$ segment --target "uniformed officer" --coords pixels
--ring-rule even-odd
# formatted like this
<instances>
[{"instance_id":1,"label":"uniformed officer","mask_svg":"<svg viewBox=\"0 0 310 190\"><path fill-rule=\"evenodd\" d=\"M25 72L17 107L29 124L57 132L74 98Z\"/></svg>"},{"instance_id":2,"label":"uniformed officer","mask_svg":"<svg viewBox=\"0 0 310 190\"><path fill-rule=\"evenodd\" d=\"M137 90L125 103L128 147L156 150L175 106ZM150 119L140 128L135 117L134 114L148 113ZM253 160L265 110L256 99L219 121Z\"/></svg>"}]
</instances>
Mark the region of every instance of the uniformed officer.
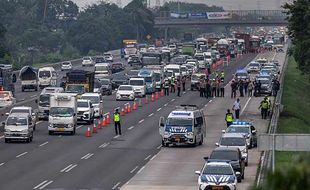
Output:
<instances>
[{"instance_id":1,"label":"uniformed officer","mask_svg":"<svg viewBox=\"0 0 310 190\"><path fill-rule=\"evenodd\" d=\"M116 135L121 135L121 129L120 118L120 114L118 109L115 109L114 116L115 131Z\"/></svg>"},{"instance_id":2,"label":"uniformed officer","mask_svg":"<svg viewBox=\"0 0 310 190\"><path fill-rule=\"evenodd\" d=\"M180 97L181 96L180 92L181 94L181 82L179 78L177 81L177 96Z\"/></svg>"},{"instance_id":3,"label":"uniformed officer","mask_svg":"<svg viewBox=\"0 0 310 190\"><path fill-rule=\"evenodd\" d=\"M259 108L260 110L261 108L261 113L262 119L267 119L267 113L269 105L269 103L267 99L267 97L265 97L263 101L261 101Z\"/></svg>"},{"instance_id":4,"label":"uniformed officer","mask_svg":"<svg viewBox=\"0 0 310 190\"><path fill-rule=\"evenodd\" d=\"M224 81L225 74L223 70L220 74L220 79Z\"/></svg>"},{"instance_id":5,"label":"uniformed officer","mask_svg":"<svg viewBox=\"0 0 310 190\"><path fill-rule=\"evenodd\" d=\"M171 91L169 92L173 93L171 92L175 93L175 79L173 76L171 79Z\"/></svg>"},{"instance_id":6,"label":"uniformed officer","mask_svg":"<svg viewBox=\"0 0 310 190\"><path fill-rule=\"evenodd\" d=\"M169 80L167 79L165 79L164 87L165 91L165 96L169 96Z\"/></svg>"},{"instance_id":7,"label":"uniformed officer","mask_svg":"<svg viewBox=\"0 0 310 190\"><path fill-rule=\"evenodd\" d=\"M230 109L228 109L225 117L225 120L227 124L227 127L229 127L233 121L234 120L234 116L233 115L230 111Z\"/></svg>"}]
</instances>

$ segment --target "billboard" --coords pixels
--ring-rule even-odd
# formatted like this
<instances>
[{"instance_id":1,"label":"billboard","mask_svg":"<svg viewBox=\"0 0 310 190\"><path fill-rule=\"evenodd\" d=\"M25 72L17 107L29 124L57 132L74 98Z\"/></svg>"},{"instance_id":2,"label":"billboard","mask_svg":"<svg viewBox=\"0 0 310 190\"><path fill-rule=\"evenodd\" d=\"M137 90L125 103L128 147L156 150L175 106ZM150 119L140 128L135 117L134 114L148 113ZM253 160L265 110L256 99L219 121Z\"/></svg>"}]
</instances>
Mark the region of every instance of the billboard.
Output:
<instances>
[{"instance_id":1,"label":"billboard","mask_svg":"<svg viewBox=\"0 0 310 190\"><path fill-rule=\"evenodd\" d=\"M189 13L189 18L206 18L207 14L206 16L206 13Z\"/></svg>"},{"instance_id":2,"label":"billboard","mask_svg":"<svg viewBox=\"0 0 310 190\"><path fill-rule=\"evenodd\" d=\"M211 20L220 19L231 19L232 17L232 13L228 12L207 12L206 15L207 13L207 18Z\"/></svg>"}]
</instances>

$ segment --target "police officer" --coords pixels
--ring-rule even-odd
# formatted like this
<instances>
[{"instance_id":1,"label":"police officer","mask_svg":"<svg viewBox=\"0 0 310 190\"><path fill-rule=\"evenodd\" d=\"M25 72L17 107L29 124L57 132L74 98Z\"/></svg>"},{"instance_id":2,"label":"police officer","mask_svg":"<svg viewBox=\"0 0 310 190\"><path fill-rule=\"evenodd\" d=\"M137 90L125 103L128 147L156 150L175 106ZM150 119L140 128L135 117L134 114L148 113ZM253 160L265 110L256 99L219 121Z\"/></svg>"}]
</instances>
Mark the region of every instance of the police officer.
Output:
<instances>
[{"instance_id":1,"label":"police officer","mask_svg":"<svg viewBox=\"0 0 310 190\"><path fill-rule=\"evenodd\" d=\"M267 119L267 113L269 105L269 103L267 99L267 97L265 97L263 101L261 101L259 108L260 110L261 108L261 113L262 119Z\"/></svg>"},{"instance_id":2,"label":"police officer","mask_svg":"<svg viewBox=\"0 0 310 190\"><path fill-rule=\"evenodd\" d=\"M182 83L183 91L186 91L185 87L186 81L186 77L184 75L182 78Z\"/></svg>"},{"instance_id":3,"label":"police officer","mask_svg":"<svg viewBox=\"0 0 310 190\"><path fill-rule=\"evenodd\" d=\"M209 97L211 97L211 86L209 80L206 80L205 91L206 89L205 96L208 100Z\"/></svg>"},{"instance_id":4,"label":"police officer","mask_svg":"<svg viewBox=\"0 0 310 190\"><path fill-rule=\"evenodd\" d=\"M175 93L175 79L173 76L171 79L171 83L170 81L171 85L171 91L169 92L173 93L171 92Z\"/></svg>"},{"instance_id":5,"label":"police officer","mask_svg":"<svg viewBox=\"0 0 310 190\"><path fill-rule=\"evenodd\" d=\"M181 96L180 92L181 94L181 81L179 78L177 81L177 96L180 97Z\"/></svg>"},{"instance_id":6,"label":"police officer","mask_svg":"<svg viewBox=\"0 0 310 190\"><path fill-rule=\"evenodd\" d=\"M229 127L233 121L234 120L234 116L233 115L230 111L230 109L228 109L225 117L225 120L227 124L227 127Z\"/></svg>"},{"instance_id":7,"label":"police officer","mask_svg":"<svg viewBox=\"0 0 310 190\"><path fill-rule=\"evenodd\" d=\"M121 135L121 129L120 118L120 114L118 109L115 109L114 116L115 131L116 135Z\"/></svg>"},{"instance_id":8,"label":"police officer","mask_svg":"<svg viewBox=\"0 0 310 190\"><path fill-rule=\"evenodd\" d=\"M164 88L165 92L165 96L169 96L169 80L167 79L165 79Z\"/></svg>"},{"instance_id":9,"label":"police officer","mask_svg":"<svg viewBox=\"0 0 310 190\"><path fill-rule=\"evenodd\" d=\"M200 83L199 81L200 87L199 89L200 93L200 97L204 97L205 93L205 88L204 79L200 79Z\"/></svg>"},{"instance_id":10,"label":"police officer","mask_svg":"<svg viewBox=\"0 0 310 190\"><path fill-rule=\"evenodd\" d=\"M223 70L220 74L220 77L221 81L224 81L225 74Z\"/></svg>"}]
</instances>

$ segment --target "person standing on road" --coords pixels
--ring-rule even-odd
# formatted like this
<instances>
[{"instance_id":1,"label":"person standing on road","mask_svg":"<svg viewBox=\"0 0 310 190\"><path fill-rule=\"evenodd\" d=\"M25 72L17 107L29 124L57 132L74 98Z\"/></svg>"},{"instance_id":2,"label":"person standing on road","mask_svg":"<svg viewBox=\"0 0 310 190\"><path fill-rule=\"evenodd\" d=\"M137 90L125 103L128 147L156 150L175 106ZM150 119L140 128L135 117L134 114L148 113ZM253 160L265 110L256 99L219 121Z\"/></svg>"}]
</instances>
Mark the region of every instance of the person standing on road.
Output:
<instances>
[{"instance_id":1,"label":"person standing on road","mask_svg":"<svg viewBox=\"0 0 310 190\"><path fill-rule=\"evenodd\" d=\"M213 79L211 84L212 90L212 97L214 97L215 99L216 93L216 83L215 79Z\"/></svg>"},{"instance_id":2,"label":"person standing on road","mask_svg":"<svg viewBox=\"0 0 310 190\"><path fill-rule=\"evenodd\" d=\"M241 97L245 96L244 95L243 91L244 89L243 80L240 80L238 85L239 87L240 98Z\"/></svg>"},{"instance_id":3,"label":"person standing on road","mask_svg":"<svg viewBox=\"0 0 310 190\"><path fill-rule=\"evenodd\" d=\"M219 97L220 95L220 79L217 79L216 82L216 96Z\"/></svg>"},{"instance_id":4,"label":"person standing on road","mask_svg":"<svg viewBox=\"0 0 310 190\"><path fill-rule=\"evenodd\" d=\"M240 109L241 109L240 100L238 97L237 99L234 103L232 109L233 110L235 111L235 118L238 119L239 119Z\"/></svg>"},{"instance_id":5,"label":"person standing on road","mask_svg":"<svg viewBox=\"0 0 310 190\"><path fill-rule=\"evenodd\" d=\"M277 93L280 88L280 84L278 80L274 80L273 85L273 89L272 87L273 91L273 96L275 96L276 98L277 94Z\"/></svg>"},{"instance_id":6,"label":"person standing on road","mask_svg":"<svg viewBox=\"0 0 310 190\"><path fill-rule=\"evenodd\" d=\"M165 96L169 96L169 80L167 79L165 79L164 88L165 92Z\"/></svg>"},{"instance_id":7,"label":"person standing on road","mask_svg":"<svg viewBox=\"0 0 310 190\"><path fill-rule=\"evenodd\" d=\"M206 92L205 90L205 96L207 99L211 97L211 86L209 80L206 80L205 88Z\"/></svg>"},{"instance_id":8,"label":"person standing on road","mask_svg":"<svg viewBox=\"0 0 310 190\"><path fill-rule=\"evenodd\" d=\"M200 92L200 97L204 97L205 91L205 86L203 78L202 80L201 78L199 84L200 86L200 90L199 88Z\"/></svg>"},{"instance_id":9,"label":"person standing on road","mask_svg":"<svg viewBox=\"0 0 310 190\"><path fill-rule=\"evenodd\" d=\"M244 95L245 97L248 93L248 86L250 82L249 79L246 79L244 82Z\"/></svg>"},{"instance_id":10,"label":"person standing on road","mask_svg":"<svg viewBox=\"0 0 310 190\"><path fill-rule=\"evenodd\" d=\"M231 98L236 98L237 84L233 79L230 86L231 86Z\"/></svg>"},{"instance_id":11,"label":"person standing on road","mask_svg":"<svg viewBox=\"0 0 310 190\"><path fill-rule=\"evenodd\" d=\"M227 124L227 127L229 127L232 123L234 119L234 117L232 113L231 114L230 109L228 109L225 117L225 120Z\"/></svg>"},{"instance_id":12,"label":"person standing on road","mask_svg":"<svg viewBox=\"0 0 310 190\"><path fill-rule=\"evenodd\" d=\"M171 91L169 92L173 93L171 92L175 93L175 79L173 76L171 79Z\"/></svg>"},{"instance_id":13,"label":"person standing on road","mask_svg":"<svg viewBox=\"0 0 310 190\"><path fill-rule=\"evenodd\" d=\"M121 127L120 118L120 114L118 109L115 109L114 116L115 131L116 135L121 135Z\"/></svg>"},{"instance_id":14,"label":"person standing on road","mask_svg":"<svg viewBox=\"0 0 310 190\"><path fill-rule=\"evenodd\" d=\"M177 81L177 96L180 97L181 97L181 93L180 95L181 91L181 82L179 78Z\"/></svg>"},{"instance_id":15,"label":"person standing on road","mask_svg":"<svg viewBox=\"0 0 310 190\"><path fill-rule=\"evenodd\" d=\"M186 77L184 75L182 78L182 83L183 91L186 91L185 85L186 83Z\"/></svg>"},{"instance_id":16,"label":"person standing on road","mask_svg":"<svg viewBox=\"0 0 310 190\"><path fill-rule=\"evenodd\" d=\"M257 96L261 96L261 83L259 80L257 83Z\"/></svg>"},{"instance_id":17,"label":"person standing on road","mask_svg":"<svg viewBox=\"0 0 310 190\"><path fill-rule=\"evenodd\" d=\"M225 80L221 80L219 85L220 89L220 97L224 97L225 88L224 81Z\"/></svg>"},{"instance_id":18,"label":"person standing on road","mask_svg":"<svg viewBox=\"0 0 310 190\"><path fill-rule=\"evenodd\" d=\"M248 87L248 97L251 97L252 95L253 88L253 84L250 80L249 82Z\"/></svg>"},{"instance_id":19,"label":"person standing on road","mask_svg":"<svg viewBox=\"0 0 310 190\"><path fill-rule=\"evenodd\" d=\"M261 115L262 119L267 119L267 113L269 105L269 103L267 99L267 97L265 97L263 101L262 100L258 109L261 109Z\"/></svg>"}]
</instances>

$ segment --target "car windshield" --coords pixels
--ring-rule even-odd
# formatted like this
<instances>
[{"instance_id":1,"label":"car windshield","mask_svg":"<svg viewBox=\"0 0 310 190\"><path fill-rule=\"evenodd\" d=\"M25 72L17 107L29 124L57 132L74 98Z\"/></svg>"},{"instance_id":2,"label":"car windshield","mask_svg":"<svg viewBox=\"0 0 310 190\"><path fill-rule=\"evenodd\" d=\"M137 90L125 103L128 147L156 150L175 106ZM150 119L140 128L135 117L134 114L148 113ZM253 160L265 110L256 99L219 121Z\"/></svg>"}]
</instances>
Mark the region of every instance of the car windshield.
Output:
<instances>
[{"instance_id":1,"label":"car windshield","mask_svg":"<svg viewBox=\"0 0 310 190\"><path fill-rule=\"evenodd\" d=\"M199 61L203 61L204 60L204 56L195 56L195 58Z\"/></svg>"},{"instance_id":2,"label":"car windshield","mask_svg":"<svg viewBox=\"0 0 310 190\"><path fill-rule=\"evenodd\" d=\"M85 90L83 85L67 85L66 90L66 92L71 93L77 93L82 94L86 91Z\"/></svg>"},{"instance_id":3,"label":"car windshield","mask_svg":"<svg viewBox=\"0 0 310 190\"><path fill-rule=\"evenodd\" d=\"M125 91L132 91L133 90L131 86L120 86L118 90Z\"/></svg>"},{"instance_id":4,"label":"car windshield","mask_svg":"<svg viewBox=\"0 0 310 190\"><path fill-rule=\"evenodd\" d=\"M74 110L73 112L73 108L63 107L51 107L49 113L51 116L56 117L69 117L73 116Z\"/></svg>"},{"instance_id":5,"label":"car windshield","mask_svg":"<svg viewBox=\"0 0 310 190\"><path fill-rule=\"evenodd\" d=\"M170 63L177 64L182 64L184 61L185 60L181 57L176 57L172 59L171 59Z\"/></svg>"},{"instance_id":6,"label":"car windshield","mask_svg":"<svg viewBox=\"0 0 310 190\"><path fill-rule=\"evenodd\" d=\"M231 126L227 128L226 132L231 133L249 133L249 127L237 127Z\"/></svg>"},{"instance_id":7,"label":"car windshield","mask_svg":"<svg viewBox=\"0 0 310 190\"><path fill-rule=\"evenodd\" d=\"M152 78L153 77L144 77L146 83L147 81L149 83L153 81Z\"/></svg>"},{"instance_id":8,"label":"car windshield","mask_svg":"<svg viewBox=\"0 0 310 190\"><path fill-rule=\"evenodd\" d=\"M248 75L249 74L245 73L239 72L241 73L236 73L236 76L239 77L245 77L243 76L247 77Z\"/></svg>"},{"instance_id":9,"label":"car windshield","mask_svg":"<svg viewBox=\"0 0 310 190\"><path fill-rule=\"evenodd\" d=\"M51 75L50 71L40 71L39 73L39 77L50 77Z\"/></svg>"},{"instance_id":10,"label":"car windshield","mask_svg":"<svg viewBox=\"0 0 310 190\"><path fill-rule=\"evenodd\" d=\"M8 98L9 97L9 93L7 92L0 92L0 98Z\"/></svg>"},{"instance_id":11,"label":"car windshield","mask_svg":"<svg viewBox=\"0 0 310 190\"><path fill-rule=\"evenodd\" d=\"M99 81L101 85L109 85L110 83L110 81L108 80L101 80Z\"/></svg>"},{"instance_id":12,"label":"car windshield","mask_svg":"<svg viewBox=\"0 0 310 190\"><path fill-rule=\"evenodd\" d=\"M29 113L29 109L12 109L10 113Z\"/></svg>"},{"instance_id":13,"label":"car windshield","mask_svg":"<svg viewBox=\"0 0 310 190\"><path fill-rule=\"evenodd\" d=\"M192 126L193 124L193 120L190 118L168 118L167 121L166 125L173 126Z\"/></svg>"},{"instance_id":14,"label":"car windshield","mask_svg":"<svg viewBox=\"0 0 310 190\"><path fill-rule=\"evenodd\" d=\"M204 168L203 173L205 175L233 175L233 171L231 167L227 165L208 165Z\"/></svg>"},{"instance_id":15,"label":"car windshield","mask_svg":"<svg viewBox=\"0 0 310 190\"><path fill-rule=\"evenodd\" d=\"M271 74L272 70L270 69L262 69L260 72L260 73Z\"/></svg>"},{"instance_id":16,"label":"car windshield","mask_svg":"<svg viewBox=\"0 0 310 190\"><path fill-rule=\"evenodd\" d=\"M95 61L97 63L101 63L105 62L105 59L102 57L97 57Z\"/></svg>"},{"instance_id":17,"label":"car windshield","mask_svg":"<svg viewBox=\"0 0 310 190\"><path fill-rule=\"evenodd\" d=\"M128 72L128 75L131 76L138 76L139 70L134 71L132 70Z\"/></svg>"},{"instance_id":18,"label":"car windshield","mask_svg":"<svg viewBox=\"0 0 310 190\"><path fill-rule=\"evenodd\" d=\"M157 82L161 81L161 74L159 73L154 73L155 79L156 83Z\"/></svg>"},{"instance_id":19,"label":"car windshield","mask_svg":"<svg viewBox=\"0 0 310 190\"><path fill-rule=\"evenodd\" d=\"M259 67L259 63L251 63L250 62L249 67Z\"/></svg>"},{"instance_id":20,"label":"car windshield","mask_svg":"<svg viewBox=\"0 0 310 190\"><path fill-rule=\"evenodd\" d=\"M12 117L8 117L7 121L7 125L27 125L27 118L23 117L16 117L10 116Z\"/></svg>"},{"instance_id":21,"label":"car windshield","mask_svg":"<svg viewBox=\"0 0 310 190\"><path fill-rule=\"evenodd\" d=\"M39 101L39 105L42 106L49 106L50 99L50 95L48 94L42 94L41 96L40 94Z\"/></svg>"},{"instance_id":22,"label":"car windshield","mask_svg":"<svg viewBox=\"0 0 310 190\"><path fill-rule=\"evenodd\" d=\"M245 139L240 137L225 137L221 139L221 141L220 145L225 146L244 146L246 143Z\"/></svg>"},{"instance_id":23,"label":"car windshield","mask_svg":"<svg viewBox=\"0 0 310 190\"><path fill-rule=\"evenodd\" d=\"M180 73L180 69L174 68L170 68L168 69L174 72L172 73Z\"/></svg>"},{"instance_id":24,"label":"car windshield","mask_svg":"<svg viewBox=\"0 0 310 190\"><path fill-rule=\"evenodd\" d=\"M226 150L222 151L216 150L218 151L213 151L210 156L210 159L228 160L237 160L239 159L238 152L239 151L228 151Z\"/></svg>"},{"instance_id":25,"label":"car windshield","mask_svg":"<svg viewBox=\"0 0 310 190\"><path fill-rule=\"evenodd\" d=\"M86 96L82 95L81 99L90 100L92 104L99 104L100 102L100 97L98 96Z\"/></svg>"},{"instance_id":26,"label":"car windshield","mask_svg":"<svg viewBox=\"0 0 310 190\"><path fill-rule=\"evenodd\" d=\"M108 67L106 66L96 66L95 69L95 71L108 71Z\"/></svg>"},{"instance_id":27,"label":"car windshield","mask_svg":"<svg viewBox=\"0 0 310 190\"><path fill-rule=\"evenodd\" d=\"M78 101L77 103L77 107L81 107L88 108L89 106L88 102L84 101L86 102L82 101Z\"/></svg>"},{"instance_id":28,"label":"car windshield","mask_svg":"<svg viewBox=\"0 0 310 190\"><path fill-rule=\"evenodd\" d=\"M66 65L70 65L70 62L64 62L61 64Z\"/></svg>"},{"instance_id":29,"label":"car windshield","mask_svg":"<svg viewBox=\"0 0 310 190\"><path fill-rule=\"evenodd\" d=\"M168 77L172 77L173 73L174 72L167 72L164 74Z\"/></svg>"},{"instance_id":30,"label":"car windshield","mask_svg":"<svg viewBox=\"0 0 310 190\"><path fill-rule=\"evenodd\" d=\"M259 80L261 84L269 84L271 82L268 80Z\"/></svg>"},{"instance_id":31,"label":"car windshield","mask_svg":"<svg viewBox=\"0 0 310 190\"><path fill-rule=\"evenodd\" d=\"M145 64L159 64L160 62L159 58L153 57L142 57L142 62Z\"/></svg>"},{"instance_id":32,"label":"car windshield","mask_svg":"<svg viewBox=\"0 0 310 190\"><path fill-rule=\"evenodd\" d=\"M144 84L143 80L130 80L129 84L135 86L143 86Z\"/></svg>"},{"instance_id":33,"label":"car windshield","mask_svg":"<svg viewBox=\"0 0 310 190\"><path fill-rule=\"evenodd\" d=\"M87 60L88 61L92 59L89 57L84 57L83 60Z\"/></svg>"},{"instance_id":34,"label":"car windshield","mask_svg":"<svg viewBox=\"0 0 310 190\"><path fill-rule=\"evenodd\" d=\"M181 72L186 72L187 71L187 67L181 67Z\"/></svg>"}]
</instances>

